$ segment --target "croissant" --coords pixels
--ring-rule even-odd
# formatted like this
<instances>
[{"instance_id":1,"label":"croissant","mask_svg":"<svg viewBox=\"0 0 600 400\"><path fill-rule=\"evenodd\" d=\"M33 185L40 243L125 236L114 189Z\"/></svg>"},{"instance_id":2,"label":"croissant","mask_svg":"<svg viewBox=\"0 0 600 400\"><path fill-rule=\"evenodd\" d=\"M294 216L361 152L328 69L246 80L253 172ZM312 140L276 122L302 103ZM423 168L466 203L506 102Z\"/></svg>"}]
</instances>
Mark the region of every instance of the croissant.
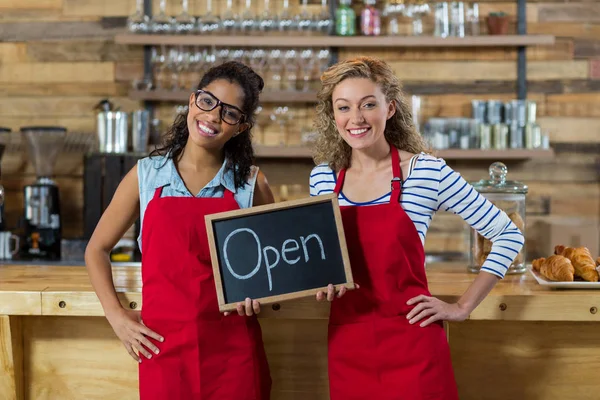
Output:
<instances>
[{"instance_id":1,"label":"croissant","mask_svg":"<svg viewBox=\"0 0 600 400\"><path fill-rule=\"evenodd\" d=\"M570 260L563 256L557 255L553 255L548 258L540 258L532 261L532 268L537 271L546 278L553 281L573 281L575 269Z\"/></svg>"},{"instance_id":2,"label":"croissant","mask_svg":"<svg viewBox=\"0 0 600 400\"><path fill-rule=\"evenodd\" d=\"M596 266L600 267L600 257L598 257L595 262L596 262Z\"/></svg>"},{"instance_id":3,"label":"croissant","mask_svg":"<svg viewBox=\"0 0 600 400\"><path fill-rule=\"evenodd\" d=\"M577 247L579 248L566 247L562 245L556 245L554 254L561 255L569 259L575 268L575 275L580 277L586 281L591 282L598 282L599 277L596 269L595 263L589 251L586 247Z\"/></svg>"}]
</instances>

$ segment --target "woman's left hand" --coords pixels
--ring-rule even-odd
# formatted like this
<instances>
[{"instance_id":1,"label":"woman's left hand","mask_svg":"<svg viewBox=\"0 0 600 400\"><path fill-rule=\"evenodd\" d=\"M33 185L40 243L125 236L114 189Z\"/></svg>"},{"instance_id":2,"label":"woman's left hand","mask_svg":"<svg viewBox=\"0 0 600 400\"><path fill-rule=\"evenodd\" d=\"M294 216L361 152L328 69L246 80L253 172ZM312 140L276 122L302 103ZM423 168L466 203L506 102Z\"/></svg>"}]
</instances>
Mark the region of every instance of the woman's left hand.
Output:
<instances>
[{"instance_id":1,"label":"woman's left hand","mask_svg":"<svg viewBox=\"0 0 600 400\"><path fill-rule=\"evenodd\" d=\"M424 327L436 321L444 320L449 321L463 321L469 316L469 310L466 310L457 303L450 304L431 296L419 295L407 301L407 305L416 305L406 316L410 324L413 324L426 318L419 326Z\"/></svg>"},{"instance_id":2,"label":"woman's left hand","mask_svg":"<svg viewBox=\"0 0 600 400\"><path fill-rule=\"evenodd\" d=\"M238 315L242 316L246 315L247 316L251 316L255 314L260 314L260 304L257 300L253 300L249 298L245 298L245 302L241 302L237 303L236 308ZM227 316L234 312L224 312L224 315Z\"/></svg>"}]
</instances>

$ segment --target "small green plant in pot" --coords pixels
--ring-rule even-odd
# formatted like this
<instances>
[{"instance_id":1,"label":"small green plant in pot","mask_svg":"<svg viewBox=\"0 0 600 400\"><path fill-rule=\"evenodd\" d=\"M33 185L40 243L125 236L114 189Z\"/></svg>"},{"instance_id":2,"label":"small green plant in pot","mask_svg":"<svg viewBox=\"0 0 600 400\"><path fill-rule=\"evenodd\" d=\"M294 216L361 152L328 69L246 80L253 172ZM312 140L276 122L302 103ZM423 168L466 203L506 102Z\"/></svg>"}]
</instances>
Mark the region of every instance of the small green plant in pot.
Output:
<instances>
[{"instance_id":1,"label":"small green plant in pot","mask_svg":"<svg viewBox=\"0 0 600 400\"><path fill-rule=\"evenodd\" d=\"M509 17L506 13L502 12L492 12L487 16L486 21L489 35L504 35L508 34L509 24Z\"/></svg>"}]
</instances>

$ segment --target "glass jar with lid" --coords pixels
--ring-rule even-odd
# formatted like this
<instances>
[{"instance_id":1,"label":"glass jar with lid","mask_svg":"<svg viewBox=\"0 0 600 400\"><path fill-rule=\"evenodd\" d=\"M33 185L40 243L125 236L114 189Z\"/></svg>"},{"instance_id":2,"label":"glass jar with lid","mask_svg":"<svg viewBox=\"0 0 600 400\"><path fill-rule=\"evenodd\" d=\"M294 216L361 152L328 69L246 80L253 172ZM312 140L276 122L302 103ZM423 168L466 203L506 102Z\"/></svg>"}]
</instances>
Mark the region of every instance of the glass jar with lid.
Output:
<instances>
[{"instance_id":1,"label":"glass jar with lid","mask_svg":"<svg viewBox=\"0 0 600 400\"><path fill-rule=\"evenodd\" d=\"M505 164L499 162L495 162L490 165L489 170L490 180L481 180L472 184L475 189L498 208L505 212L518 229L525 235L526 195L528 191L528 187L523 183L516 181L510 181L506 179L508 170ZM492 242L484 237L474 229L471 229L470 240L470 256L469 271L474 272L478 272L491 251ZM509 268L507 273L518 274L526 271L525 260L525 247L524 245L519 254L517 254Z\"/></svg>"}]
</instances>

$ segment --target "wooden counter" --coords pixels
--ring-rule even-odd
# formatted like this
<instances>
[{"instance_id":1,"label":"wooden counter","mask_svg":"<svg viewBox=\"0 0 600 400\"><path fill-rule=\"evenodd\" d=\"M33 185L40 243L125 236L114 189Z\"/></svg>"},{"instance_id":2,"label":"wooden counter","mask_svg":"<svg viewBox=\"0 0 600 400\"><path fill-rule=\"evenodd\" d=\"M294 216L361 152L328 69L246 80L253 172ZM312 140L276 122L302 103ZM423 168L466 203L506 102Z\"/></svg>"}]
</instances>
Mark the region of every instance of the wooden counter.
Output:
<instances>
[{"instance_id":1,"label":"wooden counter","mask_svg":"<svg viewBox=\"0 0 600 400\"><path fill-rule=\"evenodd\" d=\"M461 399L548 399L575 400L596 399L600 390L600 381L597 377L600 363L600 291L559 291L543 289L529 274L507 276L472 314L467 322L447 324L448 332ZM83 266L35 266L2 264L0 268L0 399L65 399L137 399L137 365L128 355L104 318L102 310ZM260 317L273 380L273 399L328 399L326 343L328 304L305 299L282 304L278 307L264 306ZM428 264L428 277L432 294L447 301L455 301L475 277L459 263ZM119 267L113 267L114 281L123 305L133 309L141 309L141 283L139 266Z\"/></svg>"}]
</instances>

